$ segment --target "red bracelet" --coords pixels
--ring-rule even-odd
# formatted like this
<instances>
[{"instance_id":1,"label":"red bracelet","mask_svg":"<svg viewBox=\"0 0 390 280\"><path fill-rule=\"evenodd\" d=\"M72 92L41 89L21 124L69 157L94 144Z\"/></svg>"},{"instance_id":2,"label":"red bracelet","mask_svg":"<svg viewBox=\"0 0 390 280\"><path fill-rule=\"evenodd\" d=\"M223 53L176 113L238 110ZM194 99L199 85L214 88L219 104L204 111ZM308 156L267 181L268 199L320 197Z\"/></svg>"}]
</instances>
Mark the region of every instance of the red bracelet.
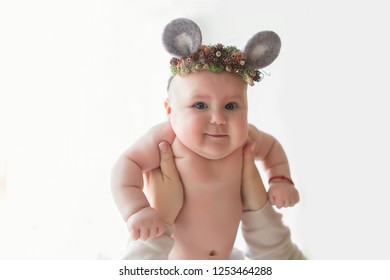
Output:
<instances>
[{"instance_id":1,"label":"red bracelet","mask_svg":"<svg viewBox=\"0 0 390 280\"><path fill-rule=\"evenodd\" d=\"M268 184L270 184L272 180L277 179L285 180L292 184L293 186L294 184L294 182L289 178L282 175L283 176L273 176L270 178L269 179Z\"/></svg>"}]
</instances>

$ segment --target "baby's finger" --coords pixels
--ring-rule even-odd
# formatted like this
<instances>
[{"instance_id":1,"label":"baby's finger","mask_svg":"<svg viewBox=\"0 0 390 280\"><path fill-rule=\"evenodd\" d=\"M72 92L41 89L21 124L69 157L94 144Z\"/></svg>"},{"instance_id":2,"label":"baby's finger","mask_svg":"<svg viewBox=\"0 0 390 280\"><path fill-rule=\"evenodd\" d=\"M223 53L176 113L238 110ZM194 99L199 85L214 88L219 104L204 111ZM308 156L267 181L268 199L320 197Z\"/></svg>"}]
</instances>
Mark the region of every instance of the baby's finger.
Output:
<instances>
[{"instance_id":1,"label":"baby's finger","mask_svg":"<svg viewBox=\"0 0 390 280\"><path fill-rule=\"evenodd\" d=\"M149 238L151 239L157 237L158 229L158 227L153 227L149 229L148 239Z\"/></svg>"},{"instance_id":2,"label":"baby's finger","mask_svg":"<svg viewBox=\"0 0 390 280\"><path fill-rule=\"evenodd\" d=\"M163 224L156 226L150 229L149 230L149 238L151 239L161 236L165 231L165 225Z\"/></svg>"},{"instance_id":3,"label":"baby's finger","mask_svg":"<svg viewBox=\"0 0 390 280\"><path fill-rule=\"evenodd\" d=\"M148 240L149 236L149 229L141 229L140 231L140 235L139 239L143 241L144 241Z\"/></svg>"},{"instance_id":4,"label":"baby's finger","mask_svg":"<svg viewBox=\"0 0 390 280\"><path fill-rule=\"evenodd\" d=\"M298 203L300 200L300 196L298 192L296 195L296 197L294 201L294 205Z\"/></svg>"},{"instance_id":5,"label":"baby's finger","mask_svg":"<svg viewBox=\"0 0 390 280\"><path fill-rule=\"evenodd\" d=\"M270 203L275 206L279 209L283 208L285 204L285 201L282 199L278 199L278 198L274 196L270 196L269 199Z\"/></svg>"},{"instance_id":6,"label":"baby's finger","mask_svg":"<svg viewBox=\"0 0 390 280\"><path fill-rule=\"evenodd\" d=\"M279 200L281 201L276 201L275 205L276 205L277 208L280 209L284 207L285 203L283 200Z\"/></svg>"},{"instance_id":7,"label":"baby's finger","mask_svg":"<svg viewBox=\"0 0 390 280\"><path fill-rule=\"evenodd\" d=\"M156 238L157 237L158 237L162 235L165 231L166 230L164 225L162 226L157 228Z\"/></svg>"},{"instance_id":8,"label":"baby's finger","mask_svg":"<svg viewBox=\"0 0 390 280\"><path fill-rule=\"evenodd\" d=\"M170 146L167 142L162 142L159 144L160 156L160 165L162 173L164 177L168 177L169 179L173 179L177 178L177 180L180 180L180 178L175 164L174 157L172 150Z\"/></svg>"},{"instance_id":9,"label":"baby's finger","mask_svg":"<svg viewBox=\"0 0 390 280\"><path fill-rule=\"evenodd\" d=\"M130 236L133 241L134 239L134 241L139 239L140 237L140 231L138 230L131 230L130 232Z\"/></svg>"}]
</instances>

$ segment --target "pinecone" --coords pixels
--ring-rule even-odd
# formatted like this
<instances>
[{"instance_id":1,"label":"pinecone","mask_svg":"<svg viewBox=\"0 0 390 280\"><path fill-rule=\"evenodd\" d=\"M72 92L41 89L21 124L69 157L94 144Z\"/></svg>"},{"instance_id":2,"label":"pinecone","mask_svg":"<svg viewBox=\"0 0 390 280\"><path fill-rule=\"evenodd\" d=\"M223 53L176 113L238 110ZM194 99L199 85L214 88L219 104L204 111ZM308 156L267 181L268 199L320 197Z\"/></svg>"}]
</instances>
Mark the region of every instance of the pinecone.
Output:
<instances>
[{"instance_id":1,"label":"pinecone","mask_svg":"<svg viewBox=\"0 0 390 280\"><path fill-rule=\"evenodd\" d=\"M216 60L216 59L215 55L210 53L210 55L209 53L206 57L206 62L211 63L215 62Z\"/></svg>"},{"instance_id":2,"label":"pinecone","mask_svg":"<svg viewBox=\"0 0 390 280\"><path fill-rule=\"evenodd\" d=\"M226 66L226 65L230 65L232 64L232 60L229 56L225 55L227 56L223 56L221 59L222 64Z\"/></svg>"},{"instance_id":3,"label":"pinecone","mask_svg":"<svg viewBox=\"0 0 390 280\"><path fill-rule=\"evenodd\" d=\"M238 65L233 65L232 67L232 71L237 74L241 74L242 72L242 67Z\"/></svg>"},{"instance_id":4,"label":"pinecone","mask_svg":"<svg viewBox=\"0 0 390 280\"><path fill-rule=\"evenodd\" d=\"M196 53L191 54L191 56L190 56L193 61L197 61L199 59L199 55L198 52L194 52Z\"/></svg>"},{"instance_id":5,"label":"pinecone","mask_svg":"<svg viewBox=\"0 0 390 280\"><path fill-rule=\"evenodd\" d=\"M176 58L172 58L170 61L170 65L175 66L178 64L179 60Z\"/></svg>"},{"instance_id":6,"label":"pinecone","mask_svg":"<svg viewBox=\"0 0 390 280\"><path fill-rule=\"evenodd\" d=\"M257 82L259 82L261 79L260 71L256 71L256 73L253 77L253 80Z\"/></svg>"}]
</instances>

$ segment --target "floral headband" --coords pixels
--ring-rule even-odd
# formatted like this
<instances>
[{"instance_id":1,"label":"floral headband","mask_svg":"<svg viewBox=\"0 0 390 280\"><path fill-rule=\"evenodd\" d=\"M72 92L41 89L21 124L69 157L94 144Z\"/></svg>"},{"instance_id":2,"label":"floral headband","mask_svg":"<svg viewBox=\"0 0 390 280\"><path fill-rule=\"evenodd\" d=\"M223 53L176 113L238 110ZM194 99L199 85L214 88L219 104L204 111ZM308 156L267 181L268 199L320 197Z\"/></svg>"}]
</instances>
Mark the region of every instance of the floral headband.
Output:
<instances>
[{"instance_id":1,"label":"floral headband","mask_svg":"<svg viewBox=\"0 0 390 280\"><path fill-rule=\"evenodd\" d=\"M263 73L257 70L246 67L245 58L244 54L240 50L233 46L229 46L225 47L221 44L207 46L203 44L198 52L196 52L185 58L172 58L170 62L172 75L179 75L183 77L193 72L208 70L214 73L219 73L225 71L240 75L246 82L252 86L254 85L254 81L259 82L263 77Z\"/></svg>"},{"instance_id":2,"label":"floral headband","mask_svg":"<svg viewBox=\"0 0 390 280\"><path fill-rule=\"evenodd\" d=\"M252 86L257 82L261 81L264 75L259 69L263 68L269 65L276 59L280 52L281 42L279 36L275 33L271 31L263 31L256 34L249 40L243 52L233 46L225 46L221 44L211 45L201 45L202 35L199 26L194 22L188 19L180 18L172 21L166 26L163 35L163 44L166 50L175 57L170 60L172 76L179 75L183 77L191 73L208 70L214 73L229 72L236 74L242 77L245 82Z\"/></svg>"}]
</instances>

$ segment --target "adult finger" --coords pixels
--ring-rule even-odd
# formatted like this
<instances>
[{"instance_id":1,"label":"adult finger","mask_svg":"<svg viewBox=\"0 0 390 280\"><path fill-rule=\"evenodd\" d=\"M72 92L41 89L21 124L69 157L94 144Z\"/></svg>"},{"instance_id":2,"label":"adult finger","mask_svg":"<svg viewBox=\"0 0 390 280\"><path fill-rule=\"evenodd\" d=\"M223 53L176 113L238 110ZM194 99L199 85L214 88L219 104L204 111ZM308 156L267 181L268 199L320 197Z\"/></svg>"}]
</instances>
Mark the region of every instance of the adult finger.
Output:
<instances>
[{"instance_id":1,"label":"adult finger","mask_svg":"<svg viewBox=\"0 0 390 280\"><path fill-rule=\"evenodd\" d=\"M254 142L249 142L249 143L245 145L244 150L244 161L249 164L244 165L244 167L249 166L251 166L254 161L254 156L252 151L253 151L255 144Z\"/></svg>"},{"instance_id":2,"label":"adult finger","mask_svg":"<svg viewBox=\"0 0 390 280\"><path fill-rule=\"evenodd\" d=\"M170 146L167 142L162 142L159 144L160 156L160 166L163 176L164 181L167 178L173 180L180 180L180 178L175 164L173 152Z\"/></svg>"},{"instance_id":3,"label":"adult finger","mask_svg":"<svg viewBox=\"0 0 390 280\"><path fill-rule=\"evenodd\" d=\"M261 179L261 177L254 162L254 157L253 153L254 143L248 143L244 148L244 155L242 177L242 184L241 191L243 206L243 211L252 211L257 210L263 207L267 200L267 194Z\"/></svg>"},{"instance_id":4,"label":"adult finger","mask_svg":"<svg viewBox=\"0 0 390 280\"><path fill-rule=\"evenodd\" d=\"M254 156L252 151L254 147L254 143L249 143L245 146L244 151L244 158L243 171L243 175L242 184L244 187L254 185L262 185L262 183L260 175L254 162Z\"/></svg>"}]
</instances>

